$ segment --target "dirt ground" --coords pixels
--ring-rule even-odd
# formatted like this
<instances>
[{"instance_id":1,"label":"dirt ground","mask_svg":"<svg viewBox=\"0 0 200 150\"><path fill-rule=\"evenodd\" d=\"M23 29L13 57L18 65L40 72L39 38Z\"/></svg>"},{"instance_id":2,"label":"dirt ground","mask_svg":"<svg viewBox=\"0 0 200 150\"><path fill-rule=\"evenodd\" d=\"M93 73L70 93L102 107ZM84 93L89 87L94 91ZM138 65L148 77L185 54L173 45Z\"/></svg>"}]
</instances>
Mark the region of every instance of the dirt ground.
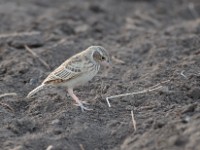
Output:
<instances>
[{"instance_id":1,"label":"dirt ground","mask_svg":"<svg viewBox=\"0 0 200 150\"><path fill-rule=\"evenodd\" d=\"M0 97L0 150L130 150L200 150L200 20L200 0L104 0L100 1L96 0L18 0L12 1L0 0L0 94L17 92L17 96ZM32 99L25 98L28 92L40 84L45 77L56 67L72 55L85 49L92 45L100 45L106 48L113 57L113 66L106 76L103 70L89 83L75 90L80 99L88 101L93 111L81 112L80 108L74 106L72 100L63 88L53 88L45 90L39 93ZM111 109L107 104L105 98L112 95L140 91L165 81L169 81L160 85L164 87L155 91L137 95L111 99ZM25 44L29 47L42 59L50 66L44 65L28 51L24 48ZM130 111L133 110L138 129L134 132Z\"/></svg>"}]
</instances>

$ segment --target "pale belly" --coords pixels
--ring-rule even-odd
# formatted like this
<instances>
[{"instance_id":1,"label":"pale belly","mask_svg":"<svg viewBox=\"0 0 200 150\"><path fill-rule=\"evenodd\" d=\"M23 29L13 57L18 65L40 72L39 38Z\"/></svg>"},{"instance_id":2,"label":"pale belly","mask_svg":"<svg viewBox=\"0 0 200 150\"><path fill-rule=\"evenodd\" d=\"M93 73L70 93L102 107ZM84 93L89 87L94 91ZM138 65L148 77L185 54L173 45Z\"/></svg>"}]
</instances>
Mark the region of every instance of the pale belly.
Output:
<instances>
[{"instance_id":1,"label":"pale belly","mask_svg":"<svg viewBox=\"0 0 200 150\"><path fill-rule=\"evenodd\" d=\"M84 84L91 80L97 73L97 71L89 74L84 74L81 76L66 82L61 84L60 86L68 87L69 88L73 88Z\"/></svg>"}]
</instances>

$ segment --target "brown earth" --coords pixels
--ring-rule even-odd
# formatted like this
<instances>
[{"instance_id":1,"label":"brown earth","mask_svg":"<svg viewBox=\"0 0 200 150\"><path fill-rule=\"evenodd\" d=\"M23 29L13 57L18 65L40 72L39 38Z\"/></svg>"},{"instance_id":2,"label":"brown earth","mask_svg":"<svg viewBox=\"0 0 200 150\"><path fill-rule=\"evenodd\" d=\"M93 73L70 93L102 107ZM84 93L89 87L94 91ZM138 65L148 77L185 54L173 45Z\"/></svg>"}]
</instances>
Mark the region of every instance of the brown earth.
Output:
<instances>
[{"instance_id":1,"label":"brown earth","mask_svg":"<svg viewBox=\"0 0 200 150\"><path fill-rule=\"evenodd\" d=\"M200 150L200 45L200 0L101 0L72 0L68 1L62 0L18 0L12 1L0 0L0 94L15 92L18 96L9 96L0 98L0 146L2 150L52 150L156 150ZM74 106L72 100L63 88L54 88L42 91L34 99L25 99L27 93L41 83L48 73L72 55L85 49L91 45L100 45L106 48L113 56L113 67L106 77L102 71L89 83L75 90L81 100L86 100L90 103L89 107L95 109L92 111L81 112L80 108ZM155 91L137 95L111 99L112 108L108 107L105 98L112 95L142 90L167 80L171 81L162 84L163 88ZM36 58L23 47L28 46L49 65L50 69L46 67ZM134 133L130 111L133 110L138 130ZM8 109L8 104L13 110Z\"/></svg>"}]
</instances>

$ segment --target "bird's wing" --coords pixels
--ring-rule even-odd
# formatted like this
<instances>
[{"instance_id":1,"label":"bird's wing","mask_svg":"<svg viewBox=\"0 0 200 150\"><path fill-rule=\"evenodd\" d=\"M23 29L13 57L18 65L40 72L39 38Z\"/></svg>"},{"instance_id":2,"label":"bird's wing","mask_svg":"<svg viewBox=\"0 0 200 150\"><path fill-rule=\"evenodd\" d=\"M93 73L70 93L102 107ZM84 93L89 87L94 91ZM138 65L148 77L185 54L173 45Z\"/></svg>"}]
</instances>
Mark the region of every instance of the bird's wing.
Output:
<instances>
[{"instance_id":1,"label":"bird's wing","mask_svg":"<svg viewBox=\"0 0 200 150\"><path fill-rule=\"evenodd\" d=\"M83 64L83 61L80 59L75 57L75 58L65 62L51 73L44 81L43 83L45 84L49 84L53 83L54 84L64 82L66 82L72 79L74 79L80 76L85 72Z\"/></svg>"}]
</instances>

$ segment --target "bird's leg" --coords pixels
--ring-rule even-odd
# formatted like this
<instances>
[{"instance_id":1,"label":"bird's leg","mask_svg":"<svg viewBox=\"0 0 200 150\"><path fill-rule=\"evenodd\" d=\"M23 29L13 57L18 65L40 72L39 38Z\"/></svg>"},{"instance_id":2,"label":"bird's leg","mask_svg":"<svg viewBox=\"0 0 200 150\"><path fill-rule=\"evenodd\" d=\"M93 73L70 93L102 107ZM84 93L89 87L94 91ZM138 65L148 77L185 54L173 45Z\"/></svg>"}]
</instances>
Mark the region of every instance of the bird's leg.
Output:
<instances>
[{"instance_id":1,"label":"bird's leg","mask_svg":"<svg viewBox=\"0 0 200 150\"><path fill-rule=\"evenodd\" d=\"M91 109L90 109L84 106L83 103L85 102L81 102L78 98L74 93L72 88L69 88L68 91L69 95L75 100L76 104L77 102L76 106L80 106L82 111L87 110L93 110Z\"/></svg>"}]
</instances>

